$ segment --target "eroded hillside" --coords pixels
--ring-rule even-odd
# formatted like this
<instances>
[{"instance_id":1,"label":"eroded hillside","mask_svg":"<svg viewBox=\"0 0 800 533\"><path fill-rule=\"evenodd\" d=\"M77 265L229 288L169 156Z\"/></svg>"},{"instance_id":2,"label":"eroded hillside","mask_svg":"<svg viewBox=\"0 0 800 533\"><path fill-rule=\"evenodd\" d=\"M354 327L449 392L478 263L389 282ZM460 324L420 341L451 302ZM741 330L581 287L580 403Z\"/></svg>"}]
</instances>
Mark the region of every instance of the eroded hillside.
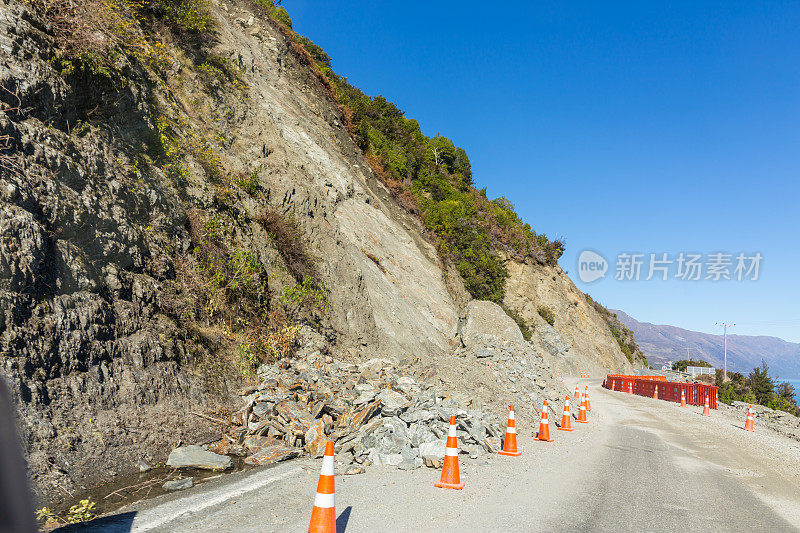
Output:
<instances>
[{"instance_id":1,"label":"eroded hillside","mask_svg":"<svg viewBox=\"0 0 800 533\"><path fill-rule=\"evenodd\" d=\"M352 127L352 113L286 29L250 2L176 4L102 4L97 18L87 17L92 4L69 11L59 4L0 2L0 84L3 88L0 134L7 139L0 162L0 296L3 373L18 402L21 432L33 481L41 494L51 495L132 468L140 458L162 462L173 445L205 440L211 431L192 411L226 413L239 405L235 388L252 379L260 363L291 356L308 341L302 330L310 326L325 337L324 351L351 362L380 356L407 365L438 364L448 386L470 386L447 372L449 355L465 355L458 331L472 294L504 302L531 331L532 348L554 369L626 370L630 366L599 316L553 261L560 249L524 227L504 202L491 204L468 186L434 204L428 190L414 189L416 176L394 182L379 149L364 145ZM480 226L467 244L455 240L467 211L455 223L446 207L472 203L508 222L494 243L481 237L493 228ZM453 368L469 367L490 391L493 374L461 357ZM453 163L441 179L466 178L464 162ZM542 305L553 309L556 319L551 327L536 310Z\"/></svg>"}]
</instances>

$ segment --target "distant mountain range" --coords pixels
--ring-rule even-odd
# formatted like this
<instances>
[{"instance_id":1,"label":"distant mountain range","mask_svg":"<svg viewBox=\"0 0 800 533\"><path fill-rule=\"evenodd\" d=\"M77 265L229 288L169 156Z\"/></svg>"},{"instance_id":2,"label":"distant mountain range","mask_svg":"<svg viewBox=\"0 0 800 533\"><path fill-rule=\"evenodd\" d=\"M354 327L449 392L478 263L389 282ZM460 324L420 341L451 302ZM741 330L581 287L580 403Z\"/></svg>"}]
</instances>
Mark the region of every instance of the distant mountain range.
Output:
<instances>
[{"instance_id":1,"label":"distant mountain range","mask_svg":"<svg viewBox=\"0 0 800 533\"><path fill-rule=\"evenodd\" d=\"M611 310L625 326L632 330L637 343L653 367L660 366L666 362L687 359L687 348L692 359L696 360L703 359L717 368L723 367L723 336L693 331L667 325L657 325L638 321L620 310ZM790 379L800 377L800 344L788 342L776 337L735 335L728 334L728 370L747 374L755 367L761 364L762 359L766 361L770 369L770 375Z\"/></svg>"}]
</instances>

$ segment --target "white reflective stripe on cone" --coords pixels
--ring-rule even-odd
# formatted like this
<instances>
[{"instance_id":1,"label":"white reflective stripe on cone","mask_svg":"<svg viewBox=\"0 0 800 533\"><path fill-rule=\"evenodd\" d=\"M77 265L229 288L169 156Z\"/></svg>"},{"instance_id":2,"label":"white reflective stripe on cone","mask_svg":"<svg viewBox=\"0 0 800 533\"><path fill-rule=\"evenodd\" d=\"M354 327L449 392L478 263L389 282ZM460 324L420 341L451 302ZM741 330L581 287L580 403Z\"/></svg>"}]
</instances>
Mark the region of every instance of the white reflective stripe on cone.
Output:
<instances>
[{"instance_id":1,"label":"white reflective stripe on cone","mask_svg":"<svg viewBox=\"0 0 800 533\"><path fill-rule=\"evenodd\" d=\"M507 429L507 433L512 434L516 434L516 428L514 427L508 427Z\"/></svg>"},{"instance_id":2,"label":"white reflective stripe on cone","mask_svg":"<svg viewBox=\"0 0 800 533\"><path fill-rule=\"evenodd\" d=\"M331 508L335 507L334 501L336 496L333 494L325 494L317 493L315 497L314 504L315 507L324 508Z\"/></svg>"},{"instance_id":3,"label":"white reflective stripe on cone","mask_svg":"<svg viewBox=\"0 0 800 533\"><path fill-rule=\"evenodd\" d=\"M323 460L320 474L322 475L331 476L335 475L334 468L334 456L323 456Z\"/></svg>"},{"instance_id":4,"label":"white reflective stripe on cone","mask_svg":"<svg viewBox=\"0 0 800 533\"><path fill-rule=\"evenodd\" d=\"M456 437L456 429L455 425L451 425L449 428L448 436L451 437Z\"/></svg>"},{"instance_id":5,"label":"white reflective stripe on cone","mask_svg":"<svg viewBox=\"0 0 800 533\"><path fill-rule=\"evenodd\" d=\"M515 415L514 411L510 411L508 419L509 418L511 420L515 420Z\"/></svg>"},{"instance_id":6,"label":"white reflective stripe on cone","mask_svg":"<svg viewBox=\"0 0 800 533\"><path fill-rule=\"evenodd\" d=\"M458 450L455 448L446 448L445 456L458 456Z\"/></svg>"}]
</instances>

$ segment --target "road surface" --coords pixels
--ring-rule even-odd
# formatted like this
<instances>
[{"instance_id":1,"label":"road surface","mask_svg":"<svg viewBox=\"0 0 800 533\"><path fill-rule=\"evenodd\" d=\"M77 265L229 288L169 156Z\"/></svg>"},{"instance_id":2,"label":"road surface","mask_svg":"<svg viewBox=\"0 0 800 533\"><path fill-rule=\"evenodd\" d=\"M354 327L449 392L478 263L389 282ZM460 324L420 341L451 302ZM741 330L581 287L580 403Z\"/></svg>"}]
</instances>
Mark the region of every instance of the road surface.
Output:
<instances>
[{"instance_id":1,"label":"road surface","mask_svg":"<svg viewBox=\"0 0 800 533\"><path fill-rule=\"evenodd\" d=\"M463 492L433 488L440 473L429 468L408 472L389 467L369 467L366 474L336 477L336 505L340 532L411 531L800 531L800 444L758 426L756 434L743 431L741 422L713 410L711 417L701 417L699 407L680 408L677 404L604 390L594 381L589 425L573 424L574 432L551 431L555 443L536 442L532 437L533 428L518 428L522 456L461 461ZM113 518L119 531L306 531L317 480L319 461L299 460L264 469L226 476L186 491L134 505ZM110 521L101 525L108 532Z\"/></svg>"}]
</instances>

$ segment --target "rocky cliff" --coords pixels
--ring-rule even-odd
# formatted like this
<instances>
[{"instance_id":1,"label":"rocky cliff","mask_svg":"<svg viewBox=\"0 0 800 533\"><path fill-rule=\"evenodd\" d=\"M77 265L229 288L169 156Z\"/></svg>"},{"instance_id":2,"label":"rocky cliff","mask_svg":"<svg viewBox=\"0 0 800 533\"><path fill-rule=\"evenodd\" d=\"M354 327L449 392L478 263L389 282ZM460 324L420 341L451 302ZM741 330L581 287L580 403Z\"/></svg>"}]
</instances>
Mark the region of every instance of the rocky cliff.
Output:
<instances>
[{"instance_id":1,"label":"rocky cliff","mask_svg":"<svg viewBox=\"0 0 800 533\"><path fill-rule=\"evenodd\" d=\"M622 372L629 372L633 365L625 356L610 332L608 324L560 267L550 267L539 265L531 265L512 261L509 266L510 276L506 288L505 305L519 314L528 322L534 325L534 334L531 340L543 355L559 367L573 374L583 371L590 371L598 375L611 368ZM551 312L552 325L542 315Z\"/></svg>"},{"instance_id":2,"label":"rocky cliff","mask_svg":"<svg viewBox=\"0 0 800 533\"><path fill-rule=\"evenodd\" d=\"M214 37L201 43L154 24L151 35L138 30L115 36L127 52L114 72L65 60L62 27L31 4L2 0L0 4L0 141L6 140L0 161L0 367L18 403L20 429L31 476L40 493L51 496L131 467L140 458L162 462L173 445L204 440L210 432L192 411L225 411L239 403L234 391L264 356L278 357L307 346L293 319L312 325L325 337L315 348L353 362L380 356L406 365L436 363L450 386L470 387L447 369L469 369L489 381L497 379L465 354L459 327L466 324L468 295L455 269L444 264L416 217L407 212L378 178L346 127L341 108L282 31L248 1L209 5ZM540 356L539 376L551 370L626 370L630 366L600 318L560 268L511 262L505 303L533 328L530 356ZM542 305L552 309L556 318L551 326L536 311ZM301 243L285 243L297 229ZM293 306L297 316L282 316ZM519 330L508 335L520 343Z\"/></svg>"}]
</instances>

